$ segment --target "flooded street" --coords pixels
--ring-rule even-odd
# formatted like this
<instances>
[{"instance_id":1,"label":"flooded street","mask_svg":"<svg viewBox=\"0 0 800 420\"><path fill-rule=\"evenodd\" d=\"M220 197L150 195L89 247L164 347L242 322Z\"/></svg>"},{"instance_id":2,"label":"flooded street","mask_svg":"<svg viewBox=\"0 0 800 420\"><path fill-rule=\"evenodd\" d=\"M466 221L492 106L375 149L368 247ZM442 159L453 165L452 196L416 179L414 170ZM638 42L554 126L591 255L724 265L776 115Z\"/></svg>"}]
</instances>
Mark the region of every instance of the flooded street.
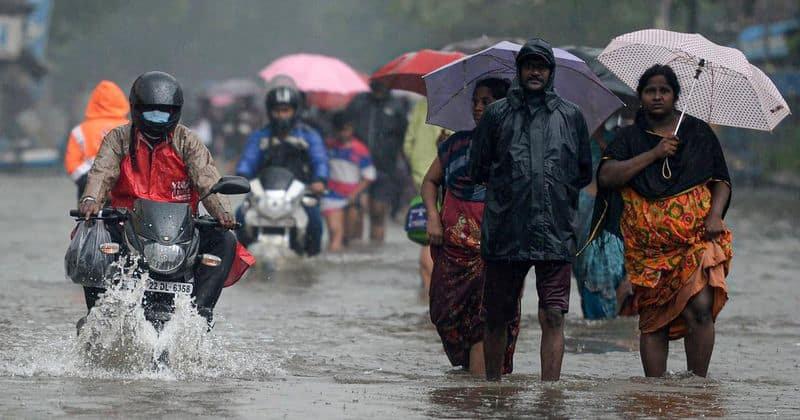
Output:
<instances>
[{"instance_id":1,"label":"flooded street","mask_svg":"<svg viewBox=\"0 0 800 420\"><path fill-rule=\"evenodd\" d=\"M523 324L515 358L515 372L498 384L488 384L450 367L434 329L428 320L427 303L419 298L416 260L419 249L405 238L399 226L391 228L388 244L379 250L365 247L341 256L325 256L302 263L269 279L253 273L233 287L225 289L216 310L217 325L212 333L196 342L186 339L185 360L165 370L100 368L86 363L75 336L75 321L85 313L83 291L63 276L63 257L72 223L66 211L74 205L75 188L65 176L0 175L0 229L4 234L0 249L0 398L0 418L118 417L122 418L185 417L267 418L384 418L562 417L569 418L752 416L800 418L800 289L796 286L800 263L800 195L736 189L727 221L734 233L734 258L729 282L730 300L717 321L717 337L708 380L686 375L682 340L671 344L668 379L642 379L636 322L628 318L607 322L583 322L575 285L566 329L567 343L562 382L547 385L539 382L539 337L533 281L530 277L523 305Z\"/></svg>"}]
</instances>

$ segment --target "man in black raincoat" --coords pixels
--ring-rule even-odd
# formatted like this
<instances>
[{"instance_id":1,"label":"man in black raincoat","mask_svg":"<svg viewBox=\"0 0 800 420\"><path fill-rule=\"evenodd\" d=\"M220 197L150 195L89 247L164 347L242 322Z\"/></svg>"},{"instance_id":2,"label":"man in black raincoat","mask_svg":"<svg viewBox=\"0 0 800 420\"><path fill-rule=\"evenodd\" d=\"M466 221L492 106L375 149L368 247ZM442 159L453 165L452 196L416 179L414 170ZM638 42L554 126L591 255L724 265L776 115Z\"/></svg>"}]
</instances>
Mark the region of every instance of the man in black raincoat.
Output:
<instances>
[{"instance_id":1,"label":"man in black raincoat","mask_svg":"<svg viewBox=\"0 0 800 420\"><path fill-rule=\"evenodd\" d=\"M559 380L564 346L563 331L564 313L568 312L572 261L576 252L578 233L577 211L579 190L590 183L592 176L591 153L587 125L579 108L557 95L553 88L555 73L555 59L551 46L545 40L533 39L523 46L516 59L518 75L505 99L497 101L487 108L477 128L470 154L470 170L473 181L487 184L487 195L482 224L481 252L486 264L484 303L486 330L484 345L487 380L500 380L508 335L508 325L518 312L525 277L531 267L535 267L539 307L538 317L542 331L541 356L542 380Z\"/></svg>"}]
</instances>

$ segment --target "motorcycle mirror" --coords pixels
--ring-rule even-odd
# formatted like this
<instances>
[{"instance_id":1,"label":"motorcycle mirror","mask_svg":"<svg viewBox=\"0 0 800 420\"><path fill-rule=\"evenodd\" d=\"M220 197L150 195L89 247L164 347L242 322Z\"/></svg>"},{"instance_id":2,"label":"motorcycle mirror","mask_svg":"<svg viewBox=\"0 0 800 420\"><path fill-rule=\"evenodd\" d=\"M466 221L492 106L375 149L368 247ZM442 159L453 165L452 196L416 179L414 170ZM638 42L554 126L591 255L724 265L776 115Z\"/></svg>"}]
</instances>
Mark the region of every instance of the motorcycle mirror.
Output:
<instances>
[{"instance_id":1,"label":"motorcycle mirror","mask_svg":"<svg viewBox=\"0 0 800 420\"><path fill-rule=\"evenodd\" d=\"M204 195L199 199L201 201L208 197L210 194L219 193L227 195L244 194L250 192L250 183L246 178L239 176L224 176Z\"/></svg>"}]
</instances>

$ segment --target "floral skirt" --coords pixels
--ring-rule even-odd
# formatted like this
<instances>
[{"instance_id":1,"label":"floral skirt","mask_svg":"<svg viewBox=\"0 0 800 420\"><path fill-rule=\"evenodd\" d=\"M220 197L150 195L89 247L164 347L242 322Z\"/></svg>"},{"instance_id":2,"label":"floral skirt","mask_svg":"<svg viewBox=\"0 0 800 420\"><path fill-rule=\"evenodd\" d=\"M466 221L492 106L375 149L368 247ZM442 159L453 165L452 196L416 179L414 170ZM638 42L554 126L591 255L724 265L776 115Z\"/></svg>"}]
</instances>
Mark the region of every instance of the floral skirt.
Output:
<instances>
[{"instance_id":1,"label":"floral skirt","mask_svg":"<svg viewBox=\"0 0 800 420\"><path fill-rule=\"evenodd\" d=\"M634 305L640 316L639 326L642 333L651 333L668 327L670 340L681 338L687 334L687 326L681 315L689 300L707 286L711 287L713 292L712 315L715 320L727 300L727 286L725 281L732 257L732 233L726 229L723 234L712 241L702 240L704 221L711 207L711 193L706 185L700 185L682 194L657 200L647 200L629 188L622 191L623 200L625 205L621 225L625 246L625 267L634 289L635 297Z\"/></svg>"}]
</instances>

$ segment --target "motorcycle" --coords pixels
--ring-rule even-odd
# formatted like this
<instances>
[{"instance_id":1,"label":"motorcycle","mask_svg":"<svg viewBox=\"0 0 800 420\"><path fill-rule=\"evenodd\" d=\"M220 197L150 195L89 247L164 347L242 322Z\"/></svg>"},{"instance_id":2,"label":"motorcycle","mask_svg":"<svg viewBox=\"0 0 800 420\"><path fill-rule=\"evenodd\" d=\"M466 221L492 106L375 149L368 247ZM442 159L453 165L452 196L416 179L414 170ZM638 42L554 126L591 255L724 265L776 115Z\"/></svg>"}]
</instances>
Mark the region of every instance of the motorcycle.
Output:
<instances>
[{"instance_id":1,"label":"motorcycle","mask_svg":"<svg viewBox=\"0 0 800 420\"><path fill-rule=\"evenodd\" d=\"M242 207L244 218L244 236L250 239L248 250L262 264L262 268L267 272L276 271L281 260L290 257L302 255L308 226L308 217L303 206L316 206L317 198L310 194L305 184L296 178L292 172L286 168L273 166L261 171L258 177L250 181L250 194L246 197Z\"/></svg>"},{"instance_id":2,"label":"motorcycle","mask_svg":"<svg viewBox=\"0 0 800 420\"><path fill-rule=\"evenodd\" d=\"M209 216L200 216L186 203L168 203L137 199L131 209L121 208L105 208L91 220L101 220L112 227L112 241L99 244L99 250L92 250L115 258L119 267L138 267L134 282L144 278L147 282L142 303L146 318L159 332L170 318L174 309L174 298L176 294L192 294L194 287L194 268L198 264L214 267L222 264L222 259L217 255L199 253L199 231L219 227L221 223ZM80 267L79 259L71 258L68 250L67 261L77 261L67 265L67 275L72 281L85 287L110 288L123 281L119 276L110 275L113 270L99 269L108 275L91 276L81 275L89 269ZM241 177L227 176L222 178L199 201L214 193L230 195L250 192L250 186L246 179ZM71 210L69 214L77 220L84 219L78 210ZM132 289L134 284L123 285Z\"/></svg>"}]
</instances>

